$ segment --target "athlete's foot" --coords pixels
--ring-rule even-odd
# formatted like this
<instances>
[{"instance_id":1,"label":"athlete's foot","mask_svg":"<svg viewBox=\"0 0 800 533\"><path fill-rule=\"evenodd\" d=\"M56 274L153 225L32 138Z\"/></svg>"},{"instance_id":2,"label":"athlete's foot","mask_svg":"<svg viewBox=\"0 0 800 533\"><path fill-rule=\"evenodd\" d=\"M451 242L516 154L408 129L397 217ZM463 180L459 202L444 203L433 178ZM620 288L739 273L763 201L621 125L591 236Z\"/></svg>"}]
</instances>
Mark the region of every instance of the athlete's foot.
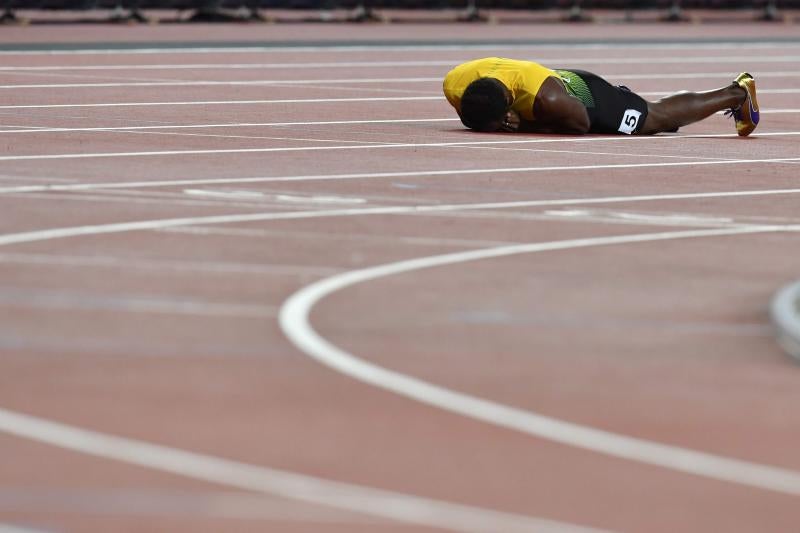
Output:
<instances>
[{"instance_id":1,"label":"athlete's foot","mask_svg":"<svg viewBox=\"0 0 800 533\"><path fill-rule=\"evenodd\" d=\"M745 100L736 108L731 108L726 114L732 115L735 120L736 129L739 136L748 136L755 129L759 122L760 117L756 94L755 80L751 74L745 72L740 74L733 82L734 85L742 88L745 92Z\"/></svg>"}]
</instances>

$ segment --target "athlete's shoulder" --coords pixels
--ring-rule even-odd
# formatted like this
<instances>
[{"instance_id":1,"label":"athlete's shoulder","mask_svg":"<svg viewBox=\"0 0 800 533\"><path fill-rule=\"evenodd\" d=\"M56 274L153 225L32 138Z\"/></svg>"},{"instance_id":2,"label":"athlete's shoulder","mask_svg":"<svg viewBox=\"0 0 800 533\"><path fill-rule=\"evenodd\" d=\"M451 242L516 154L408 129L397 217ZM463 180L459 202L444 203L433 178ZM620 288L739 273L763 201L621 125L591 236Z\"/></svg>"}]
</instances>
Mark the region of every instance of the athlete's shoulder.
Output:
<instances>
[{"instance_id":1,"label":"athlete's shoulder","mask_svg":"<svg viewBox=\"0 0 800 533\"><path fill-rule=\"evenodd\" d=\"M450 72L455 72L471 70L477 69L483 66L489 64L493 64L503 60L502 58L494 57L486 57L484 58L479 58L468 61L460 64L453 68Z\"/></svg>"},{"instance_id":2,"label":"athlete's shoulder","mask_svg":"<svg viewBox=\"0 0 800 533\"><path fill-rule=\"evenodd\" d=\"M482 71L487 63L491 61L492 58L481 58L462 63L451 69L446 75L443 82L445 87L456 85L460 85L467 79L471 80L480 76L478 73Z\"/></svg>"}]
</instances>

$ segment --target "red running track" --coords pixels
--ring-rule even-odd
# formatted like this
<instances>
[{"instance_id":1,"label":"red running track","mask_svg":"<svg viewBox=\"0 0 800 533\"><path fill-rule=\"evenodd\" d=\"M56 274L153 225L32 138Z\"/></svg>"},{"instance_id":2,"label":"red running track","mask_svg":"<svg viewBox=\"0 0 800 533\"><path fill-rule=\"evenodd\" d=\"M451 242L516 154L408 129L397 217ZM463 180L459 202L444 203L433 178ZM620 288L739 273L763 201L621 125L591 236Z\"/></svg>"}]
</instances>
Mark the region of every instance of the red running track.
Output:
<instances>
[{"instance_id":1,"label":"red running track","mask_svg":"<svg viewBox=\"0 0 800 533\"><path fill-rule=\"evenodd\" d=\"M3 35L7 43L93 40L107 52L3 53L0 74L0 275L0 524L36 531L194 531L367 532L414 531L793 531L800 518L799 371L774 341L767 313L769 297L800 271L797 84L800 49L792 26L581 26L577 46L556 43L575 26L468 26L390 26L304 26L226 27L123 28L113 41L330 41L329 47L114 51L104 28L23 28ZM453 64L483 55L505 55L598 72L653 99L671 91L720 87L745 68L757 78L764 122L750 139L740 139L721 114L674 134L654 137L559 137L468 133L440 95L440 79ZM732 35L747 35L748 46L726 42ZM379 40L354 49L342 43ZM514 44L480 44L502 38Z\"/></svg>"}]
</instances>

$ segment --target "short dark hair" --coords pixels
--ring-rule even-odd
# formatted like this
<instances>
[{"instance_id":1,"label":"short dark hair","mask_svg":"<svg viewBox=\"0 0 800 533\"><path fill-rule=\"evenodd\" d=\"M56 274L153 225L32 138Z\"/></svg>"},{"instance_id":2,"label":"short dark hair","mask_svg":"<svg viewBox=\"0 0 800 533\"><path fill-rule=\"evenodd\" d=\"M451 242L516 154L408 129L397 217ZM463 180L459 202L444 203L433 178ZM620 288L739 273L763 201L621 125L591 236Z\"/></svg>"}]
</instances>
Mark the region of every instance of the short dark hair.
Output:
<instances>
[{"instance_id":1,"label":"short dark hair","mask_svg":"<svg viewBox=\"0 0 800 533\"><path fill-rule=\"evenodd\" d=\"M461 101L461 115L462 121L467 127L480 131L489 131L491 125L502 122L508 108L504 86L497 79L484 77L470 83L463 94Z\"/></svg>"}]
</instances>

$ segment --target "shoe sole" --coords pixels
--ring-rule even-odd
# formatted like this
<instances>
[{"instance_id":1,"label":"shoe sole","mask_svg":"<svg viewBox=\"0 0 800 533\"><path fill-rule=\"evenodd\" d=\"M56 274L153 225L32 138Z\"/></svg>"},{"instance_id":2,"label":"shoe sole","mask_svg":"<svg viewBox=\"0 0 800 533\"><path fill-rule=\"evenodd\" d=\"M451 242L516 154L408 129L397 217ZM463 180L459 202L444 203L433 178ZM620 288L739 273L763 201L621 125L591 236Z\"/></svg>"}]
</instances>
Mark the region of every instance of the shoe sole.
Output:
<instances>
[{"instance_id":1,"label":"shoe sole","mask_svg":"<svg viewBox=\"0 0 800 533\"><path fill-rule=\"evenodd\" d=\"M745 90L747 94L746 100L742 105L740 113L740 120L736 121L737 132L739 136L747 136L754 131L759 122L760 118L759 108L756 97L755 79L748 73L742 73L736 80L737 84Z\"/></svg>"}]
</instances>

